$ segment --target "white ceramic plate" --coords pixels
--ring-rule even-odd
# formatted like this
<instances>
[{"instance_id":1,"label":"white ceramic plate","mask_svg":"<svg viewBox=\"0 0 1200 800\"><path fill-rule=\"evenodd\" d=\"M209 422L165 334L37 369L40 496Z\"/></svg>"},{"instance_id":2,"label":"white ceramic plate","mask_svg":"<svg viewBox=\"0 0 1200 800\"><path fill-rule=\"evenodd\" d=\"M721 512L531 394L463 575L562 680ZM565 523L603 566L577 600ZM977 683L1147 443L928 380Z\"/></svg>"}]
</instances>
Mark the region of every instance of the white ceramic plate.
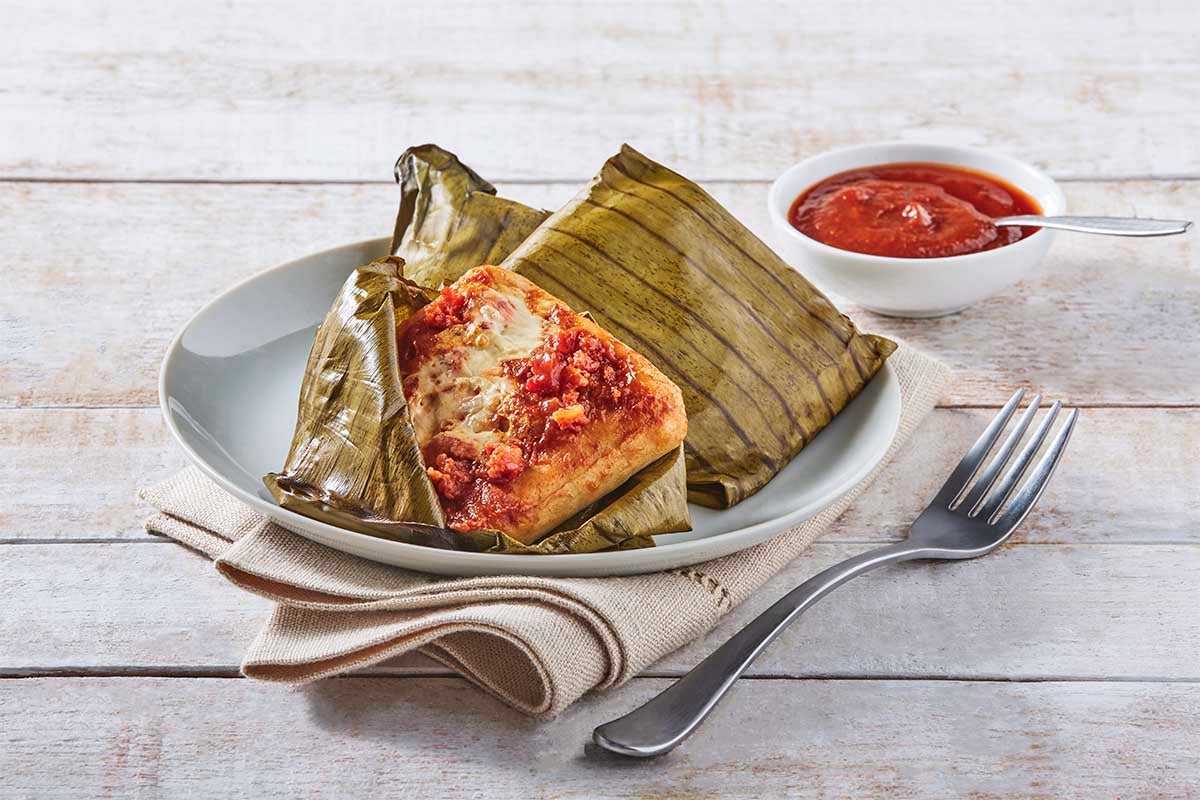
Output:
<instances>
[{"instance_id":1,"label":"white ceramic plate","mask_svg":"<svg viewBox=\"0 0 1200 800\"><path fill-rule=\"evenodd\" d=\"M289 530L333 548L389 564L446 575L521 574L593 576L643 573L693 564L744 549L808 519L849 490L882 459L897 430L900 412L899 385L890 367L885 367L854 401L765 488L734 508L719 511L693 506L693 531L656 537L656 548L605 553L531 556L446 551L375 538L322 523L277 507L260 478L282 465L290 443L304 367L317 325L322 321L343 282L353 269L387 253L388 239L376 239L325 251L270 269L228 290L194 315L169 347L160 376L160 400L168 427L194 462L224 489Z\"/></svg>"}]
</instances>

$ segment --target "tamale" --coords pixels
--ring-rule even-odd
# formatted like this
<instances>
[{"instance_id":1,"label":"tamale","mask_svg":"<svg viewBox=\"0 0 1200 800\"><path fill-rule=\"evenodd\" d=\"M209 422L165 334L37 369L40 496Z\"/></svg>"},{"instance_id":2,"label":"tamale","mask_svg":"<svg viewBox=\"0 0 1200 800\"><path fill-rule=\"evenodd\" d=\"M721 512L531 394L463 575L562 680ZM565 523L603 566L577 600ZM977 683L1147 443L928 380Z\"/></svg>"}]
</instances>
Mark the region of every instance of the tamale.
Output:
<instances>
[{"instance_id":1,"label":"tamale","mask_svg":"<svg viewBox=\"0 0 1200 800\"><path fill-rule=\"evenodd\" d=\"M427 472L439 495L447 527L459 530L496 529L525 544L541 540L547 532L622 485L630 476L682 445L687 425L681 391L640 355L524 277L492 265L480 265L440 291L438 298L411 316L398 330L402 386Z\"/></svg>"},{"instance_id":2,"label":"tamale","mask_svg":"<svg viewBox=\"0 0 1200 800\"><path fill-rule=\"evenodd\" d=\"M437 294L403 278L404 260L391 256L357 269L347 280L316 335L302 383L293 440L283 468L264 477L265 483L281 507L351 530L427 546L486 552L575 553L653 546L652 535L690 529L682 449L668 453L534 544L523 544L497 531L457 531L448 529L437 494L427 474L404 397L396 328Z\"/></svg>"},{"instance_id":3,"label":"tamale","mask_svg":"<svg viewBox=\"0 0 1200 800\"><path fill-rule=\"evenodd\" d=\"M762 487L832 420L879 370L896 345L884 338L862 334L822 294L697 185L624 145L584 190L546 220L500 263L527 277L580 311L587 311L603 327L650 360L682 389L690 423L685 448L689 500L712 507L733 506ZM405 190L451 206L460 230L491 228L471 215L487 212L454 194L479 177L446 152L424 145L423 158L447 165L439 172L412 170L406 174L417 187ZM456 257L466 247L461 240L411 255L435 266L411 265L413 279L432 287L418 276L455 277L478 263ZM412 228L418 219L405 211L403 198L395 241L427 238ZM485 246L494 258L513 239L490 236ZM502 201L505 216L518 214L514 201ZM424 219L436 218L439 212L429 207Z\"/></svg>"}]
</instances>

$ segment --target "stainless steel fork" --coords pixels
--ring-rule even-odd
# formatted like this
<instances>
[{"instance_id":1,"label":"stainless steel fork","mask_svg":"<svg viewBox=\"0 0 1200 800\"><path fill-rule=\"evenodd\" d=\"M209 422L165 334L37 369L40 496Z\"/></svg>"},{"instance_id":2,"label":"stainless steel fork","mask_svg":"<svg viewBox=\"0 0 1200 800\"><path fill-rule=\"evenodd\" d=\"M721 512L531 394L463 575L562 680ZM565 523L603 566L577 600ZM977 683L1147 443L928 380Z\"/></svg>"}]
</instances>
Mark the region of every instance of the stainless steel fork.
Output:
<instances>
[{"instance_id":1,"label":"stainless steel fork","mask_svg":"<svg viewBox=\"0 0 1200 800\"><path fill-rule=\"evenodd\" d=\"M1055 401L1007 472L1000 478L1033 420L1042 399L1035 395L1011 432L977 481L973 481L1025 395L1019 389L998 413L952 473L932 502L911 526L907 540L865 552L824 570L788 593L666 690L628 715L595 728L593 739L602 748L627 756L651 757L672 750L698 727L740 675L782 630L824 595L850 579L886 564L917 559L953 560L974 558L989 553L1003 543L1024 519L1043 492L1069 441L1079 411L1072 410L1024 485L1013 495L1046 439L1062 405Z\"/></svg>"}]
</instances>

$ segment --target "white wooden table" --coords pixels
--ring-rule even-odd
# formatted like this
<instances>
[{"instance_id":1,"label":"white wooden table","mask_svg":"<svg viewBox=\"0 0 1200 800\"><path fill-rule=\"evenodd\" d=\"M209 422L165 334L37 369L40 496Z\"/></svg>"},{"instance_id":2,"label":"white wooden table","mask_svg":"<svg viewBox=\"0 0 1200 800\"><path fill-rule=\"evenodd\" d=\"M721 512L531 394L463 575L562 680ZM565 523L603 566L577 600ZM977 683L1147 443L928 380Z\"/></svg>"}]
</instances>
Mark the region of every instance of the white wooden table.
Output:
<instances>
[{"instance_id":1,"label":"white wooden table","mask_svg":"<svg viewBox=\"0 0 1200 800\"><path fill-rule=\"evenodd\" d=\"M0 703L0 797L306 796L311 797L883 796L1194 797L1200 788L1200 285L1195 237L1135 242L1062 235L1036 277L964 314L933 321L892 321L846 306L865 329L900 336L953 364L961 376L903 456L827 536L704 639L667 658L625 687L585 700L551 723L529 722L427 660L414 658L295 691L239 679L237 663L268 607L229 587L197 555L143 533L135 489L184 465L156 410L156 366L172 333L209 297L256 270L325 247L389 232L397 196L390 165L403 146L429 140L448 146L514 198L555 208L625 140L699 181L763 235L765 182L796 159L833 146L893 137L991 146L1033 161L1060 178L1077 212L1200 218L1200 14L1191 0L1151 3L1017 2L955 12L942 3L617 3L356 3L27 3L3 0L0 11ZM584 750L592 726L650 697L795 583L837 559L898 536L993 409L1019 384L1085 408L1071 453L1015 543L979 562L894 568L849 585L781 637L693 740L655 763L621 763Z\"/></svg>"}]
</instances>

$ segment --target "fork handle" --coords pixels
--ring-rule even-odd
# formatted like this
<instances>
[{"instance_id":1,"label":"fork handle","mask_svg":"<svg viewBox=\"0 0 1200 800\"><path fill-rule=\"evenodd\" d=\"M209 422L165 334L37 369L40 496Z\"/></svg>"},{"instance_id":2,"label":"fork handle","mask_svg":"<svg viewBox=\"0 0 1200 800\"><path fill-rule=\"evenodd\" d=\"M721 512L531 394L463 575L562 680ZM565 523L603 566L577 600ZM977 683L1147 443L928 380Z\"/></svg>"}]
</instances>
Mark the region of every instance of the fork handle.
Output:
<instances>
[{"instance_id":1,"label":"fork handle","mask_svg":"<svg viewBox=\"0 0 1200 800\"><path fill-rule=\"evenodd\" d=\"M929 550L905 541L870 550L825 569L786 594L666 690L625 716L597 727L592 734L596 744L610 751L628 756L647 757L658 755L673 749L695 730L738 678L754 660L789 624L824 595L852 578L884 565L923 557Z\"/></svg>"}]
</instances>

